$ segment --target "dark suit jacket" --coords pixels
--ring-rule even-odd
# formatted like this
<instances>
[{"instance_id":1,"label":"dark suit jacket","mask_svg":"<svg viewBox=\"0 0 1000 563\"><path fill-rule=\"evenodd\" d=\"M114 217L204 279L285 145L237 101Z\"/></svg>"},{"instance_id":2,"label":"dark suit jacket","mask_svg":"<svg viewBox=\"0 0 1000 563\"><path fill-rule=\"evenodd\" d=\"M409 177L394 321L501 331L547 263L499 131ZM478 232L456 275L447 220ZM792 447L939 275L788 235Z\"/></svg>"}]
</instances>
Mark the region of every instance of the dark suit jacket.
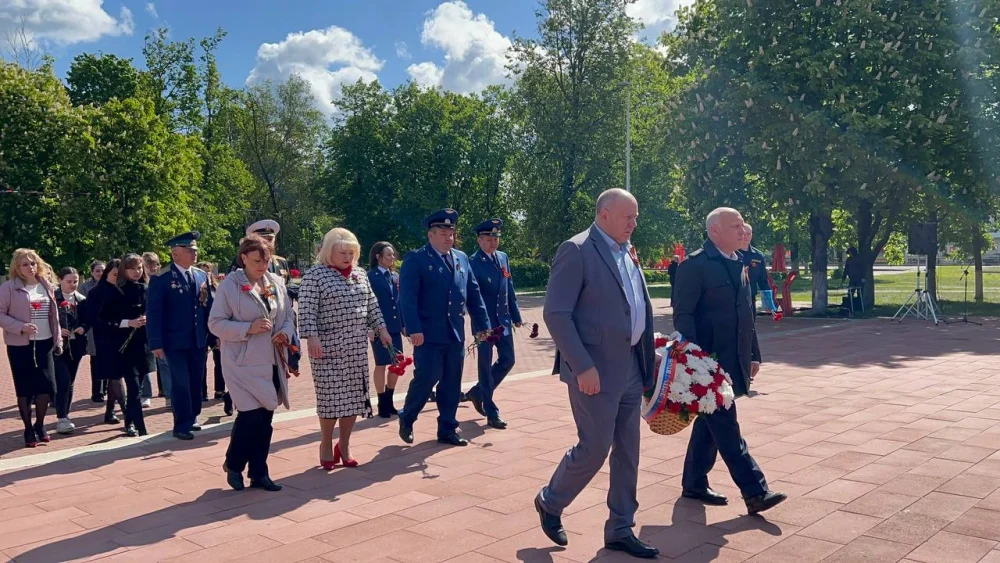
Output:
<instances>
[{"instance_id":1,"label":"dark suit jacket","mask_svg":"<svg viewBox=\"0 0 1000 563\"><path fill-rule=\"evenodd\" d=\"M503 326L509 331L513 323L521 323L522 321L514 289L512 278L504 276L503 271L480 249L470 257L470 264L476 276L492 327ZM509 277L510 271L509 259L506 254L498 250L495 253L501 267L506 270Z\"/></svg>"},{"instance_id":2,"label":"dark suit jacket","mask_svg":"<svg viewBox=\"0 0 1000 563\"><path fill-rule=\"evenodd\" d=\"M387 331L391 333L401 333L403 329L402 315L399 309L399 275L391 271L389 278L377 267L367 272L370 285L378 301L386 327Z\"/></svg>"},{"instance_id":3,"label":"dark suit jacket","mask_svg":"<svg viewBox=\"0 0 1000 563\"><path fill-rule=\"evenodd\" d=\"M465 315L467 311L471 319L473 333L489 330L491 326L475 275L470 266L468 256L455 248L451 252L456 271L450 272L443 258L428 244L423 247L409 252L404 258L400 274L400 307L404 324L408 334L423 334L426 342L433 344L446 344L454 342L465 343Z\"/></svg>"},{"instance_id":4,"label":"dark suit jacket","mask_svg":"<svg viewBox=\"0 0 1000 563\"><path fill-rule=\"evenodd\" d=\"M751 304L751 291L743 263L725 258L710 240L706 240L702 249L693 253L678 267L674 292L674 328L686 338L717 358L723 369L731 376L736 396L749 394L751 362L761 360Z\"/></svg>"},{"instance_id":5,"label":"dark suit jacket","mask_svg":"<svg viewBox=\"0 0 1000 563\"><path fill-rule=\"evenodd\" d=\"M193 285L188 283L185 277L176 266L171 265L165 272L151 278L148 292L146 332L150 349L179 350L207 349L207 317L212 305L212 298L208 291L208 276L199 268L192 268ZM200 296L203 286L206 293L206 298L203 303Z\"/></svg>"},{"instance_id":6,"label":"dark suit jacket","mask_svg":"<svg viewBox=\"0 0 1000 563\"><path fill-rule=\"evenodd\" d=\"M595 366L599 375L602 392L625 388L632 360L632 337L630 311L623 280L606 241L593 224L590 229L578 234L561 245L553 260L544 303L544 320L557 347L555 370L563 382L575 384L577 375ZM638 344L642 360L641 368L644 387L649 389L653 385L655 356L653 337L654 330L651 302L643 279L643 291L646 303L646 328Z\"/></svg>"}]
</instances>

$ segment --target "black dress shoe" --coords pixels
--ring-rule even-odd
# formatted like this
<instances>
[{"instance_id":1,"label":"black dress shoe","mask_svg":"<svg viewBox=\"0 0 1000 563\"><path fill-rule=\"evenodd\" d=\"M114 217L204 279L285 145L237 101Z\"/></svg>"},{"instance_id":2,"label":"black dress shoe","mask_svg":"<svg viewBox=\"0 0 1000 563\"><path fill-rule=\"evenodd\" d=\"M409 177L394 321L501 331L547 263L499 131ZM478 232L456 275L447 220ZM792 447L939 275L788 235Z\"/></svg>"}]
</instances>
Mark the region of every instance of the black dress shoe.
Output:
<instances>
[{"instance_id":1,"label":"black dress shoe","mask_svg":"<svg viewBox=\"0 0 1000 563\"><path fill-rule=\"evenodd\" d=\"M540 499L536 496L534 501L534 505L540 517L540 523L543 533L552 541L557 545L565 547L568 543L567 535L562 525L560 516L547 513L541 504Z\"/></svg>"},{"instance_id":2,"label":"black dress shoe","mask_svg":"<svg viewBox=\"0 0 1000 563\"><path fill-rule=\"evenodd\" d=\"M411 445L414 441L413 430L412 425L406 423L401 419L399 419L399 437L406 443Z\"/></svg>"},{"instance_id":3,"label":"black dress shoe","mask_svg":"<svg viewBox=\"0 0 1000 563\"><path fill-rule=\"evenodd\" d=\"M787 499L787 494L769 491L761 495L745 499L749 515L753 515L771 509Z\"/></svg>"},{"instance_id":4,"label":"black dress shoe","mask_svg":"<svg viewBox=\"0 0 1000 563\"><path fill-rule=\"evenodd\" d=\"M728 501L727 497L709 488L707 488L701 491L697 491L686 489L682 491L682 497L701 501L710 505L720 506L727 505Z\"/></svg>"},{"instance_id":5,"label":"black dress shoe","mask_svg":"<svg viewBox=\"0 0 1000 563\"><path fill-rule=\"evenodd\" d=\"M633 535L614 541L605 543L605 549L624 552L634 557L650 559L657 557L659 553L658 549L654 547L646 545Z\"/></svg>"},{"instance_id":6,"label":"black dress shoe","mask_svg":"<svg viewBox=\"0 0 1000 563\"><path fill-rule=\"evenodd\" d=\"M477 413L478 413L482 416L486 417L487 415L484 409L482 400L478 396L468 395L467 396L468 399L472 404Z\"/></svg>"},{"instance_id":7,"label":"black dress shoe","mask_svg":"<svg viewBox=\"0 0 1000 563\"><path fill-rule=\"evenodd\" d=\"M224 462L223 469L227 475L227 482L232 489L238 491L243 490L245 486L243 476L241 472L234 471L229 469L227 464Z\"/></svg>"},{"instance_id":8,"label":"black dress shoe","mask_svg":"<svg viewBox=\"0 0 1000 563\"><path fill-rule=\"evenodd\" d=\"M455 446L467 446L469 442L466 439L462 438L456 433L453 433L449 435L444 437L438 437L437 440L440 443Z\"/></svg>"},{"instance_id":9,"label":"black dress shoe","mask_svg":"<svg viewBox=\"0 0 1000 563\"><path fill-rule=\"evenodd\" d=\"M114 425L119 424L120 420L115 414L111 413L112 414L106 414L104 418L104 423L110 425Z\"/></svg>"},{"instance_id":10,"label":"black dress shoe","mask_svg":"<svg viewBox=\"0 0 1000 563\"><path fill-rule=\"evenodd\" d=\"M228 416L232 416L233 412L233 403L230 395L227 391L226 393L224 393L222 398L224 406L224 413Z\"/></svg>"},{"instance_id":11,"label":"black dress shoe","mask_svg":"<svg viewBox=\"0 0 1000 563\"><path fill-rule=\"evenodd\" d=\"M173 432L174 437L180 440L194 440L194 434L190 432Z\"/></svg>"},{"instance_id":12,"label":"black dress shoe","mask_svg":"<svg viewBox=\"0 0 1000 563\"><path fill-rule=\"evenodd\" d=\"M101 403L105 402L105 397L101 395L92 395L91 400L94 403Z\"/></svg>"},{"instance_id":13,"label":"black dress shoe","mask_svg":"<svg viewBox=\"0 0 1000 563\"><path fill-rule=\"evenodd\" d=\"M138 436L138 432L134 425L129 425L125 430L126 435L130 437L134 437Z\"/></svg>"},{"instance_id":14,"label":"black dress shoe","mask_svg":"<svg viewBox=\"0 0 1000 563\"><path fill-rule=\"evenodd\" d=\"M432 390L428 398L428 402L436 402L436 392Z\"/></svg>"},{"instance_id":15,"label":"black dress shoe","mask_svg":"<svg viewBox=\"0 0 1000 563\"><path fill-rule=\"evenodd\" d=\"M264 476L259 479L251 479L250 486L251 488L262 489L267 491L276 492L282 490L282 486L274 482L268 476Z\"/></svg>"},{"instance_id":16,"label":"black dress shoe","mask_svg":"<svg viewBox=\"0 0 1000 563\"><path fill-rule=\"evenodd\" d=\"M214 399L216 400L220 400L224 398L225 392L221 392L217 391L214 394Z\"/></svg>"},{"instance_id":17,"label":"black dress shoe","mask_svg":"<svg viewBox=\"0 0 1000 563\"><path fill-rule=\"evenodd\" d=\"M507 422L502 419L500 417L488 419L487 424L494 429L498 429L502 430L507 428L508 426Z\"/></svg>"},{"instance_id":18,"label":"black dress shoe","mask_svg":"<svg viewBox=\"0 0 1000 563\"><path fill-rule=\"evenodd\" d=\"M194 432L200 431L202 430L202 426L198 423L194 423L191 427L191 431L196 431Z\"/></svg>"}]
</instances>

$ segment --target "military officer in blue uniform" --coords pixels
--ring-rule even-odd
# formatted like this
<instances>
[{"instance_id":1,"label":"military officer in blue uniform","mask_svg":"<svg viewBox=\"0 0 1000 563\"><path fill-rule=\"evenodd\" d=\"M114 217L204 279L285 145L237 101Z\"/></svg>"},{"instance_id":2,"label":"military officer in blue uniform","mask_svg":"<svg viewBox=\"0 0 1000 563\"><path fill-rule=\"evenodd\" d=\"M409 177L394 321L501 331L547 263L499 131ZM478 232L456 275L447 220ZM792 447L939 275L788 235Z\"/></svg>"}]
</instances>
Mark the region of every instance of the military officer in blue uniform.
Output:
<instances>
[{"instance_id":1,"label":"military officer in blue uniform","mask_svg":"<svg viewBox=\"0 0 1000 563\"><path fill-rule=\"evenodd\" d=\"M201 233L193 231L178 236L166 242L171 249L172 264L167 270L151 279L147 299L147 335L150 348L158 359L165 361L171 376L171 403L174 417L173 434L177 439L190 440L194 438L192 431L201 430L196 418L201 412L201 394L207 359L207 319L212 303L207 274L194 266L197 260L197 242Z\"/></svg>"},{"instance_id":2,"label":"military officer in blue uniform","mask_svg":"<svg viewBox=\"0 0 1000 563\"><path fill-rule=\"evenodd\" d=\"M459 216L454 209L444 209L430 215L425 221L428 239L428 245L408 253L403 260L400 276L400 308L407 333L414 347L414 375L409 386L403 408L399 413L399 434L405 443L413 443L413 425L425 404L433 387L437 384L436 400L439 412L437 434L438 442L463 447L469 443L457 434L458 424L456 414L460 398L465 349L465 312L470 314L474 334L488 331L491 327L476 277L466 254L454 248L455 232Z\"/></svg>"},{"instance_id":3,"label":"military officer in blue uniform","mask_svg":"<svg viewBox=\"0 0 1000 563\"><path fill-rule=\"evenodd\" d=\"M523 325L515 294L508 256L498 249L503 227L502 219L489 219L476 227L477 239L480 249L470 257L471 266L478 282L492 327L504 327L504 333L496 344L485 342L478 346L478 383L467 392L466 396L478 413L485 417L489 426L498 429L505 429L508 425L500 416L499 410L493 399L494 391L513 368L515 361L513 328ZM493 363L493 349L495 345L498 359Z\"/></svg>"},{"instance_id":4,"label":"military officer in blue uniform","mask_svg":"<svg viewBox=\"0 0 1000 563\"><path fill-rule=\"evenodd\" d=\"M751 245L753 233L751 224L744 224L744 237L742 250L739 252L743 263L747 267L751 294L751 305L754 316L757 314L757 295L759 291L771 290L767 275L765 258L761 252Z\"/></svg>"}]
</instances>

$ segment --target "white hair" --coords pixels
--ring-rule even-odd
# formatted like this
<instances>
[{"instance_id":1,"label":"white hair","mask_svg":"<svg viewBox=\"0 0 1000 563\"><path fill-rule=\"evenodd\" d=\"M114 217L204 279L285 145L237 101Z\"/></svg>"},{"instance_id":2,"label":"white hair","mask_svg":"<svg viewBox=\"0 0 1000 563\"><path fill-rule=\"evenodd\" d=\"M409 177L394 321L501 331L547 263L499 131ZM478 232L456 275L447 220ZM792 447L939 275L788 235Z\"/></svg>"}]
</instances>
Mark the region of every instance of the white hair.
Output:
<instances>
[{"instance_id":1,"label":"white hair","mask_svg":"<svg viewBox=\"0 0 1000 563\"><path fill-rule=\"evenodd\" d=\"M629 192L620 188L613 188L603 191L598 197L596 201L596 213L599 214L603 210L608 208L616 202L625 200L636 201L635 197Z\"/></svg>"},{"instance_id":2,"label":"white hair","mask_svg":"<svg viewBox=\"0 0 1000 563\"><path fill-rule=\"evenodd\" d=\"M719 207L710 212L707 216L705 226L707 232L711 232L711 227L719 222L723 215L728 214L734 214L739 215L739 213L736 209L727 207Z\"/></svg>"}]
</instances>

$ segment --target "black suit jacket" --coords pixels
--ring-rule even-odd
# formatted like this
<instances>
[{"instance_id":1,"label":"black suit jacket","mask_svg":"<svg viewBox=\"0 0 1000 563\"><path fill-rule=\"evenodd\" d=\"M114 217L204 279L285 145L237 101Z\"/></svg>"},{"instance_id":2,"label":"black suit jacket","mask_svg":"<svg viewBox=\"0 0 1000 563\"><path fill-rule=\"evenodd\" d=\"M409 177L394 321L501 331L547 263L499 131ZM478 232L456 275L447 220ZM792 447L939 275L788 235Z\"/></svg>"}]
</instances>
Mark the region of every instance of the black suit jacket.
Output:
<instances>
[{"instance_id":1,"label":"black suit jacket","mask_svg":"<svg viewBox=\"0 0 1000 563\"><path fill-rule=\"evenodd\" d=\"M706 240L702 249L695 252L678 266L676 277L676 286L673 293L674 327L686 338L717 358L721 366L732 377L735 395L748 395L750 384L751 362L761 360L751 304L751 292L742 262L725 258L710 240Z\"/></svg>"}]
</instances>

